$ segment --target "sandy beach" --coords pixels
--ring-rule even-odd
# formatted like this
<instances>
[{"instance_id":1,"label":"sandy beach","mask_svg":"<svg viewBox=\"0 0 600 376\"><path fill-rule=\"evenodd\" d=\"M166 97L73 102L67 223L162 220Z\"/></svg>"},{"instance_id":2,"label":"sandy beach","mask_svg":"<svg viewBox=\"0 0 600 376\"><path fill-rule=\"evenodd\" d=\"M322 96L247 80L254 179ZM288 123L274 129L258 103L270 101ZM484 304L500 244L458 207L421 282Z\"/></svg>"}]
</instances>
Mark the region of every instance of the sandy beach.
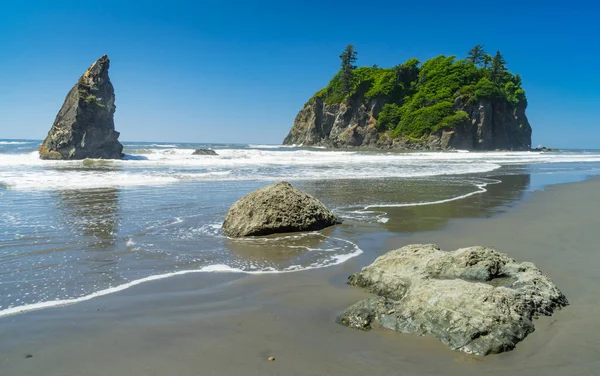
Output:
<instances>
[{"instance_id":1,"label":"sandy beach","mask_svg":"<svg viewBox=\"0 0 600 376\"><path fill-rule=\"evenodd\" d=\"M436 375L507 374L530 375L596 375L600 360L600 341L595 330L600 324L600 301L596 289L600 279L597 269L600 259L597 249L598 178L584 182L550 186L540 192L535 192L504 212L483 218L455 218L436 230L397 234L382 239L374 232L361 235L360 244L366 253L341 265L323 269L275 275L195 274L148 283L114 294L69 306L0 318L0 375L274 375L362 375L367 374ZM570 306L552 316L536 320L536 330L512 352L482 358L451 351L434 338L405 335L383 330L361 332L335 324L336 315L344 308L369 294L345 284L347 276L368 264L378 255L410 243L435 243L448 250L471 245L486 245L506 253L519 261L532 261L557 284L570 301ZM419 209L412 207L411 214L419 216Z\"/></svg>"}]
</instances>

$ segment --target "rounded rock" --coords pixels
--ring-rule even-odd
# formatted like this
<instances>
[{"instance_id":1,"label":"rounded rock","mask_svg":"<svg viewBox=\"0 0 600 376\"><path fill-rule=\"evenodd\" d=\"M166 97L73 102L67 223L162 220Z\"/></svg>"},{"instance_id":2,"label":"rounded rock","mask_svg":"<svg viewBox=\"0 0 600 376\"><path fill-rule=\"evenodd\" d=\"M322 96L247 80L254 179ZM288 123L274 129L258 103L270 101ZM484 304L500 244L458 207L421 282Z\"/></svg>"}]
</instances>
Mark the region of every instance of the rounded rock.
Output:
<instances>
[{"instance_id":1,"label":"rounded rock","mask_svg":"<svg viewBox=\"0 0 600 376\"><path fill-rule=\"evenodd\" d=\"M319 201L311 196L295 188L287 182L280 182L259 189L245 196L233 204L228 212L222 227L225 234L230 237L259 236L272 234L305 231L317 231L342 222L336 216Z\"/></svg>"}]
</instances>

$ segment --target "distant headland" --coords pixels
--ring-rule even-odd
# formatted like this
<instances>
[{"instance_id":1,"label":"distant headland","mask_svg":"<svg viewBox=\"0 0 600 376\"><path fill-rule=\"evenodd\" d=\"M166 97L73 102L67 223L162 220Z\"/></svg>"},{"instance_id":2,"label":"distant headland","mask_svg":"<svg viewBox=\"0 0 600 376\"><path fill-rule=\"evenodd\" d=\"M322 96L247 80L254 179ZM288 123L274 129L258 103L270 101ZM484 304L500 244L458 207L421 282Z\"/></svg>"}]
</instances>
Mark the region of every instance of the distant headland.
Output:
<instances>
[{"instance_id":1,"label":"distant headland","mask_svg":"<svg viewBox=\"0 0 600 376\"><path fill-rule=\"evenodd\" d=\"M530 150L532 130L525 113L527 102L520 75L509 72L503 55L498 51L492 56L486 53L482 45L474 46L463 60L457 60L455 56L438 56L422 63L414 58L392 68L368 67L356 67L357 51L349 44L340 56L341 68L334 76L326 87L318 91L300 110L288 135L283 143L309 146L394 148L424 150L464 149L469 150Z\"/></svg>"}]
</instances>

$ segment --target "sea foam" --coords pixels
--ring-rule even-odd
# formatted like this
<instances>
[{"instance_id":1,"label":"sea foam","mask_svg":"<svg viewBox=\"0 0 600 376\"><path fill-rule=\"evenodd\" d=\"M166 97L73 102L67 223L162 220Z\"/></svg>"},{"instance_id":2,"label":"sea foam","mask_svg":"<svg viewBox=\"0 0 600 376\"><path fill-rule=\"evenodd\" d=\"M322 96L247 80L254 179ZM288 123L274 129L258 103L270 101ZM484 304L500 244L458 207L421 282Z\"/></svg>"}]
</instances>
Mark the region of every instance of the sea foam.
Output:
<instances>
[{"instance_id":1,"label":"sea foam","mask_svg":"<svg viewBox=\"0 0 600 376\"><path fill-rule=\"evenodd\" d=\"M330 257L322 261L309 264L305 266L297 265L292 265L280 270L270 267L259 270L246 270L234 267L224 264L214 264L205 266L198 269L183 270L154 275L134 280L120 285L107 288L76 298L45 301L7 308L0 311L0 318L7 316L48 308L64 306L82 302L122 291L144 283L184 275L196 273L224 273L255 274L274 274L298 272L307 270L323 268L341 264L363 253L363 251L355 244L347 240L338 238L328 237L329 238L350 244L354 250L347 254L334 254Z\"/></svg>"},{"instance_id":2,"label":"sea foam","mask_svg":"<svg viewBox=\"0 0 600 376\"><path fill-rule=\"evenodd\" d=\"M502 182L499 180L491 180L491 179L487 182L473 184L477 188L475 191L469 192L465 194L456 196L450 198L439 200L418 202L406 203L377 204L373 204L365 206L363 210L368 210L374 208L399 207L406 207L421 206L441 204L445 203L459 200L464 199L470 197L474 195L481 194L487 192L486 187L491 184L497 184Z\"/></svg>"},{"instance_id":3,"label":"sea foam","mask_svg":"<svg viewBox=\"0 0 600 376\"><path fill-rule=\"evenodd\" d=\"M154 146L146 145L136 155L136 150L124 160L98 161L41 161L36 152L17 154L0 154L0 184L16 190L43 190L154 186L192 181L275 180L311 180L409 178L487 173L506 165L600 162L600 154L588 153L492 152L420 152L414 153L342 151L282 148L276 150L272 145L254 145L258 148L235 148L217 149L218 156L192 156L193 149L167 148L176 144Z\"/></svg>"}]
</instances>

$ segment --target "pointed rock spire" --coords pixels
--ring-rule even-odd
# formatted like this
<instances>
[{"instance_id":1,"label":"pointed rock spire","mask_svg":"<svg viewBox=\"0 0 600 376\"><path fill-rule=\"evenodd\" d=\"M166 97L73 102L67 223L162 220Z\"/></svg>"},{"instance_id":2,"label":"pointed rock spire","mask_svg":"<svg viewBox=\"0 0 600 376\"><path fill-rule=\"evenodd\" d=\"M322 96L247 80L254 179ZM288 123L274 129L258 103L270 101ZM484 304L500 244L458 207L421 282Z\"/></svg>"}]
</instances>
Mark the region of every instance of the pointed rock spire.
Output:
<instances>
[{"instance_id":1,"label":"pointed rock spire","mask_svg":"<svg viewBox=\"0 0 600 376\"><path fill-rule=\"evenodd\" d=\"M39 149L40 159L61 159L66 160L92 158L113 159L123 159L122 151L123 147L118 140L119 132L115 131L114 123L115 101L114 89L108 75L110 61L107 55L103 55L88 68L68 94L46 138Z\"/></svg>"}]
</instances>

